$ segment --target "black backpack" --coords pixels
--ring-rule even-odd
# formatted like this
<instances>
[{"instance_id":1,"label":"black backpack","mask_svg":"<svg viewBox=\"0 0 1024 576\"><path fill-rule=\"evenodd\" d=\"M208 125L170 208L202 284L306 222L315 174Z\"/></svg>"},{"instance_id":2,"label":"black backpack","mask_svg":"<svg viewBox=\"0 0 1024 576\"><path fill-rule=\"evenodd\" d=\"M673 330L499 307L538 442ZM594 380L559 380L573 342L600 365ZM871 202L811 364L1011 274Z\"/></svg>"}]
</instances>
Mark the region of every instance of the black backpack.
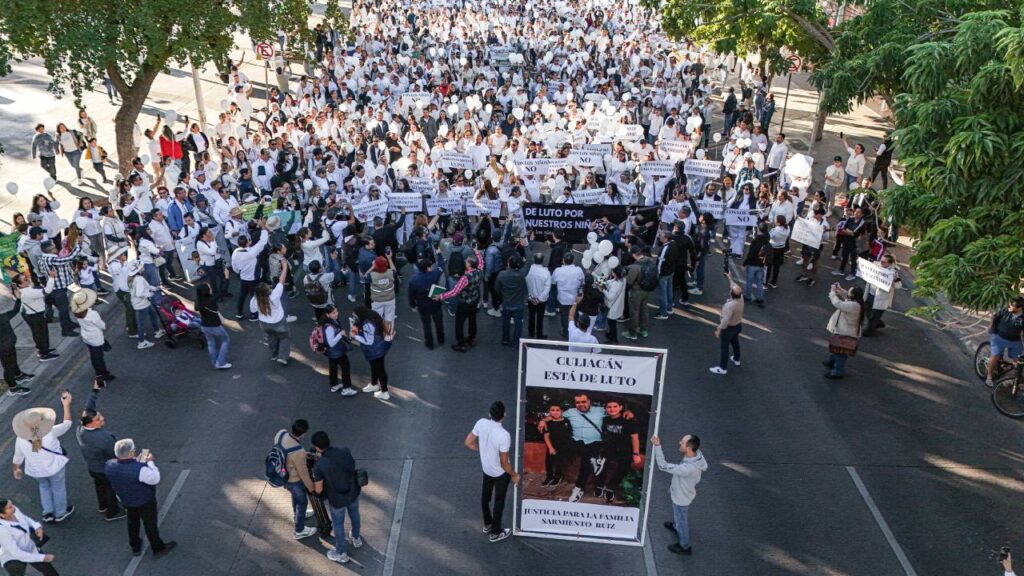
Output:
<instances>
[{"instance_id":1,"label":"black backpack","mask_svg":"<svg viewBox=\"0 0 1024 576\"><path fill-rule=\"evenodd\" d=\"M322 306L328 303L328 295L322 284L319 280L322 275L319 274L315 275L307 275L304 281L304 292L311 305L316 306Z\"/></svg>"},{"instance_id":2,"label":"black backpack","mask_svg":"<svg viewBox=\"0 0 1024 576\"><path fill-rule=\"evenodd\" d=\"M265 459L265 476L268 483L275 487L282 487L288 481L287 458L288 454L300 449L302 445L286 449L281 445L285 434L281 434L269 452Z\"/></svg>"},{"instance_id":3,"label":"black backpack","mask_svg":"<svg viewBox=\"0 0 1024 576\"><path fill-rule=\"evenodd\" d=\"M650 291L657 290L659 278L657 263L653 258L649 257L640 262L640 273L637 284L641 290Z\"/></svg>"}]
</instances>

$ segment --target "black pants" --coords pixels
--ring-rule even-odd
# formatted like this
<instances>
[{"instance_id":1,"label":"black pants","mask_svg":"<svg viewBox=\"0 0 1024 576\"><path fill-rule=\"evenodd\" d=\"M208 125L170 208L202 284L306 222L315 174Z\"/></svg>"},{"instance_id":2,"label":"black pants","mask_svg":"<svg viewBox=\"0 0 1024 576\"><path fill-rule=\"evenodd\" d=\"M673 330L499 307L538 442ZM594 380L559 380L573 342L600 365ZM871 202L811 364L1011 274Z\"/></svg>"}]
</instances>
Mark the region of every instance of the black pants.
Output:
<instances>
[{"instance_id":1,"label":"black pants","mask_svg":"<svg viewBox=\"0 0 1024 576\"><path fill-rule=\"evenodd\" d=\"M617 326L618 320L606 319L608 329L606 333L606 339L608 343L615 344L619 343L617 330Z\"/></svg>"},{"instance_id":2,"label":"black pants","mask_svg":"<svg viewBox=\"0 0 1024 576\"><path fill-rule=\"evenodd\" d=\"M350 361L346 354L338 358L328 358L329 366L329 385L332 387L338 384L339 380L338 375L339 367L341 371L341 381L343 388L352 388Z\"/></svg>"},{"instance_id":3,"label":"black pants","mask_svg":"<svg viewBox=\"0 0 1024 576\"><path fill-rule=\"evenodd\" d=\"M766 282L772 284L777 284L778 276L785 257L785 248L776 248L772 247L770 250L767 266L766 277Z\"/></svg>"},{"instance_id":4,"label":"black pants","mask_svg":"<svg viewBox=\"0 0 1024 576\"><path fill-rule=\"evenodd\" d=\"M112 518L116 516L120 513L120 507L113 488L105 474L89 471L89 474L93 480L97 498L99 510L104 510L106 518Z\"/></svg>"},{"instance_id":5,"label":"black pants","mask_svg":"<svg viewBox=\"0 0 1024 576\"><path fill-rule=\"evenodd\" d=\"M90 359L94 372L97 377L106 376L111 375L105 363L104 351L102 345L98 346L87 345L89 352Z\"/></svg>"},{"instance_id":6,"label":"black pants","mask_svg":"<svg viewBox=\"0 0 1024 576\"><path fill-rule=\"evenodd\" d=\"M838 270L843 271L846 266L848 259L850 263L850 274L855 274L857 261L856 250L856 240L852 237L844 237L840 239L841 249L841 258Z\"/></svg>"},{"instance_id":7,"label":"black pants","mask_svg":"<svg viewBox=\"0 0 1024 576\"><path fill-rule=\"evenodd\" d=\"M4 569L9 576L25 576L28 566L31 566L36 571L44 576L60 576L54 567L48 562L38 562L29 564L19 561L13 560L8 562L4 565Z\"/></svg>"},{"instance_id":8,"label":"black pants","mask_svg":"<svg viewBox=\"0 0 1024 576\"><path fill-rule=\"evenodd\" d=\"M546 478L551 479L556 478L561 479L564 475L568 457L569 448L556 446L556 452L553 456L551 453L546 454L545 465Z\"/></svg>"},{"instance_id":9,"label":"black pants","mask_svg":"<svg viewBox=\"0 0 1024 576\"><path fill-rule=\"evenodd\" d=\"M733 350L732 358L739 362L740 358L740 342L739 337L742 327L742 323L734 326L730 326L720 331L720 358L719 367L725 370L728 368L729 352L730 345Z\"/></svg>"},{"instance_id":10,"label":"black pants","mask_svg":"<svg viewBox=\"0 0 1024 576\"><path fill-rule=\"evenodd\" d=\"M492 477L484 473L483 478L481 501L484 524L491 527L490 534L499 534L502 530L502 519L508 487L511 481L511 476L505 473L498 477ZM491 505L492 493L493 495L493 509Z\"/></svg>"},{"instance_id":11,"label":"black pants","mask_svg":"<svg viewBox=\"0 0 1024 576\"><path fill-rule=\"evenodd\" d=\"M676 269L673 280L673 284L678 284L681 292L681 296L680 300L683 302L689 302L689 291L688 280L689 272L685 266L681 266Z\"/></svg>"},{"instance_id":12,"label":"black pants","mask_svg":"<svg viewBox=\"0 0 1024 576\"><path fill-rule=\"evenodd\" d=\"M527 333L530 338L544 338L548 337L544 333L544 314L546 306L546 302L539 302L535 304L528 302L527 309L528 318L527 323Z\"/></svg>"},{"instance_id":13,"label":"black pants","mask_svg":"<svg viewBox=\"0 0 1024 576\"><path fill-rule=\"evenodd\" d=\"M137 323L134 309L131 303L130 293L125 291L117 291L115 293L118 299L122 304L125 311L126 327L130 337L135 337L137 332Z\"/></svg>"},{"instance_id":14,"label":"black pants","mask_svg":"<svg viewBox=\"0 0 1024 576\"><path fill-rule=\"evenodd\" d=\"M889 164L880 164L876 162L872 170L870 178L872 182L875 182L877 176L881 175L883 184L881 189L884 190L888 188L889 184L889 178L888 174Z\"/></svg>"},{"instance_id":15,"label":"black pants","mask_svg":"<svg viewBox=\"0 0 1024 576\"><path fill-rule=\"evenodd\" d=\"M602 472L602 478L597 482L607 489L614 491L619 489L623 479L632 469L632 458L630 453L623 454L605 454L606 459L605 466Z\"/></svg>"},{"instance_id":16,"label":"black pants","mask_svg":"<svg viewBox=\"0 0 1024 576\"><path fill-rule=\"evenodd\" d=\"M600 441L586 444L581 441L574 441L574 450L579 459L579 466L577 474L575 486L583 490L588 480L595 476L591 459L601 456L603 445Z\"/></svg>"},{"instance_id":17,"label":"black pants","mask_svg":"<svg viewBox=\"0 0 1024 576\"><path fill-rule=\"evenodd\" d=\"M74 331L76 326L71 320L69 307L68 292L66 288L59 288L53 290L51 294L54 305L57 307L59 316L60 323L63 335L68 335Z\"/></svg>"},{"instance_id":18,"label":"black pants","mask_svg":"<svg viewBox=\"0 0 1024 576\"><path fill-rule=\"evenodd\" d=\"M39 156L41 167L48 173L52 179L57 180L56 163L55 156Z\"/></svg>"},{"instance_id":19,"label":"black pants","mask_svg":"<svg viewBox=\"0 0 1024 576\"><path fill-rule=\"evenodd\" d=\"M882 317L885 312L885 310L874 309L870 308L871 304L869 298L869 302L864 305L869 308L867 316L867 326L861 335L869 336L873 335L877 330L885 326L884 322L882 321Z\"/></svg>"},{"instance_id":20,"label":"black pants","mask_svg":"<svg viewBox=\"0 0 1024 576\"><path fill-rule=\"evenodd\" d=\"M223 298L228 291L227 284L224 274L223 264L215 264L211 266L202 266L211 289L213 297L219 300Z\"/></svg>"},{"instance_id":21,"label":"black pants","mask_svg":"<svg viewBox=\"0 0 1024 576\"><path fill-rule=\"evenodd\" d=\"M385 366L385 357L382 357L369 361L371 372L371 384L375 384L380 386L382 392L388 392L388 377Z\"/></svg>"},{"instance_id":22,"label":"black pants","mask_svg":"<svg viewBox=\"0 0 1024 576\"><path fill-rule=\"evenodd\" d=\"M254 289L258 282L257 280L248 280L240 279L240 285L237 303L237 316L248 316L250 313L248 307L249 300L250 300L254 293Z\"/></svg>"},{"instance_id":23,"label":"black pants","mask_svg":"<svg viewBox=\"0 0 1024 576\"><path fill-rule=\"evenodd\" d=\"M444 344L445 338L442 311L440 306L432 311L427 311L419 310L419 315L421 320L425 343L428 346L434 346L434 333L436 332L437 344Z\"/></svg>"},{"instance_id":24,"label":"black pants","mask_svg":"<svg viewBox=\"0 0 1024 576\"><path fill-rule=\"evenodd\" d=\"M143 549L140 534L140 521L144 529L150 546L154 553L159 552L165 548L165 543L161 540L157 524L158 518L157 502L155 500L138 507L125 507L127 514L127 526L130 546L133 552L139 552Z\"/></svg>"},{"instance_id":25,"label":"black pants","mask_svg":"<svg viewBox=\"0 0 1024 576\"><path fill-rule=\"evenodd\" d=\"M39 355L41 356L49 353L50 347L48 326L46 321L44 312L40 312L33 314L25 314L23 316L31 331L32 337Z\"/></svg>"},{"instance_id":26,"label":"black pants","mask_svg":"<svg viewBox=\"0 0 1024 576\"><path fill-rule=\"evenodd\" d=\"M8 386L12 388L17 386L16 378L22 373L17 362L16 343L13 338L9 343L0 344L0 363L3 369L3 377Z\"/></svg>"},{"instance_id":27,"label":"black pants","mask_svg":"<svg viewBox=\"0 0 1024 576\"><path fill-rule=\"evenodd\" d=\"M499 310L502 302L501 296L496 287L496 282L497 274L493 274L487 278L486 286L490 300L491 308L495 310Z\"/></svg>"},{"instance_id":28,"label":"black pants","mask_svg":"<svg viewBox=\"0 0 1024 576\"><path fill-rule=\"evenodd\" d=\"M468 341L475 340L477 333L477 307L476 303L470 303L458 302L456 309L456 314L455 318L456 326L456 343L460 346L464 346ZM465 330L465 325L468 320L468 338Z\"/></svg>"}]
</instances>

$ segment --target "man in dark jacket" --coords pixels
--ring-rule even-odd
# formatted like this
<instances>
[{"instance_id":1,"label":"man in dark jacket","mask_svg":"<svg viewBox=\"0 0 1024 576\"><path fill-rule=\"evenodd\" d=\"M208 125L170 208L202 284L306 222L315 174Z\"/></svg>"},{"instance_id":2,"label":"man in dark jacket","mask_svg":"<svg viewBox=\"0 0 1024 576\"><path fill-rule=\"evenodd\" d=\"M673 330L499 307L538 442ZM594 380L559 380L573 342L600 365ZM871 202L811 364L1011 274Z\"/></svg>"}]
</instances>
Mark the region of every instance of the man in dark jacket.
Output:
<instances>
[{"instance_id":1,"label":"man in dark jacket","mask_svg":"<svg viewBox=\"0 0 1024 576\"><path fill-rule=\"evenodd\" d=\"M658 266L659 276L658 292L659 312L653 318L660 320L668 319L672 310L673 286L674 275L681 259L679 248L672 239L671 232L664 230L659 233L658 240L658 245L655 251Z\"/></svg>"},{"instance_id":2,"label":"man in dark jacket","mask_svg":"<svg viewBox=\"0 0 1024 576\"><path fill-rule=\"evenodd\" d=\"M564 241L564 233L560 230L556 230L549 235L548 242L550 246L550 254L548 259L548 263L549 272L553 273L562 263L564 254L568 251L571 251L571 246ZM557 287L552 284L550 296L547 301L547 310L544 316L555 316L558 305L557 298Z\"/></svg>"},{"instance_id":3,"label":"man in dark jacket","mask_svg":"<svg viewBox=\"0 0 1024 576\"><path fill-rule=\"evenodd\" d=\"M81 425L75 434L89 473L93 480L100 512L110 521L126 516L126 512L122 510L117 500L114 489L105 471L107 461L115 458L114 446L117 439L115 435L105 429L105 418L98 410L98 396L102 386L102 381L98 381L93 384L93 388L81 418Z\"/></svg>"},{"instance_id":4,"label":"man in dark jacket","mask_svg":"<svg viewBox=\"0 0 1024 576\"><path fill-rule=\"evenodd\" d=\"M348 447L332 447L327 432L319 431L312 436L312 443L320 458L312 469L315 492L326 497L333 525L335 537L335 549L327 551L327 558L342 565L351 561L345 550L347 546L345 524L346 511L352 520L351 543L353 550L362 547L363 543L360 535L361 523L358 503L361 487L357 481L355 461Z\"/></svg>"},{"instance_id":5,"label":"man in dark jacket","mask_svg":"<svg viewBox=\"0 0 1024 576\"><path fill-rule=\"evenodd\" d=\"M760 307L764 308L764 281L765 269L769 252L769 232L767 224L763 222L757 225L756 234L750 245L743 263L745 267L745 274L744 299L749 302L753 297L753 302Z\"/></svg>"},{"instance_id":6,"label":"man in dark jacket","mask_svg":"<svg viewBox=\"0 0 1024 576\"><path fill-rule=\"evenodd\" d=\"M117 441L114 446L115 459L109 460L105 466L105 473L121 502L127 511L128 521L129 543L134 555L139 556L143 553L142 542L139 533L140 523L144 526L146 535L155 557L159 558L171 551L177 544L173 541L164 542L160 537L158 525L158 508L156 500L156 487L162 479L151 454L146 451L142 462L138 457L133 439L123 439Z\"/></svg>"},{"instance_id":7,"label":"man in dark jacket","mask_svg":"<svg viewBox=\"0 0 1024 576\"><path fill-rule=\"evenodd\" d=\"M430 296L430 290L433 285L441 285L441 279L444 268L444 262L439 253L436 265L431 259L424 257L420 258L416 265L418 270L409 281L408 294L410 308L418 312L422 323L425 344L428 349L434 349L433 331L436 331L437 344L443 346L445 342L441 303Z\"/></svg>"},{"instance_id":8,"label":"man in dark jacket","mask_svg":"<svg viewBox=\"0 0 1024 576\"><path fill-rule=\"evenodd\" d=\"M521 337L525 305L528 293L526 278L527 270L524 265L524 259L516 253L509 257L506 268L499 273L495 282L496 290L500 295L502 303L501 313L502 321L502 344L506 346L518 344ZM510 321L514 324L514 328L511 341L509 337L509 327Z\"/></svg>"},{"instance_id":9,"label":"man in dark jacket","mask_svg":"<svg viewBox=\"0 0 1024 576\"><path fill-rule=\"evenodd\" d=\"M378 217L374 219L374 228L372 235L375 245L375 251L377 256L382 256L386 255L386 249L391 247L391 253L396 256L399 252L399 248L396 236L397 232L404 224L407 215L406 210L402 207L400 218L396 221L385 225Z\"/></svg>"},{"instance_id":10,"label":"man in dark jacket","mask_svg":"<svg viewBox=\"0 0 1024 576\"><path fill-rule=\"evenodd\" d=\"M725 124L722 135L727 136L732 128L737 108L737 100L734 87L730 87L728 90L728 95L725 100L722 112L723 112Z\"/></svg>"},{"instance_id":11,"label":"man in dark jacket","mask_svg":"<svg viewBox=\"0 0 1024 576\"><path fill-rule=\"evenodd\" d=\"M688 275L694 270L698 257L696 246L694 239L691 235L684 232L684 225L678 220L673 229L672 237L675 244L679 249L679 259L676 270L675 277L675 283L681 287L681 297L678 302L681 306L686 307L690 306L689 297Z\"/></svg>"}]
</instances>

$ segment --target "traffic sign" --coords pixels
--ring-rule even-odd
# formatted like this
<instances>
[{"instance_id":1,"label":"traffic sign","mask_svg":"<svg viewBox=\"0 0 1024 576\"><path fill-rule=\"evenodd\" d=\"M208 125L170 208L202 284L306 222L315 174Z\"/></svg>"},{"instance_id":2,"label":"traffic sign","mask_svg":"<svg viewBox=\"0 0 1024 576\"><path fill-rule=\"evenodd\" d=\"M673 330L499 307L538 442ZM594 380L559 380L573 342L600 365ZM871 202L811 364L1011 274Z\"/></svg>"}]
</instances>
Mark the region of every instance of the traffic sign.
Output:
<instances>
[{"instance_id":1,"label":"traffic sign","mask_svg":"<svg viewBox=\"0 0 1024 576\"><path fill-rule=\"evenodd\" d=\"M788 71L792 73L798 72L802 66L802 61L800 57L796 55L792 55L786 58L789 63L790 63Z\"/></svg>"},{"instance_id":2,"label":"traffic sign","mask_svg":"<svg viewBox=\"0 0 1024 576\"><path fill-rule=\"evenodd\" d=\"M264 59L268 60L274 57L275 52L273 47L270 43L266 42L262 42L257 44L255 49L257 57L257 59L263 60Z\"/></svg>"}]
</instances>

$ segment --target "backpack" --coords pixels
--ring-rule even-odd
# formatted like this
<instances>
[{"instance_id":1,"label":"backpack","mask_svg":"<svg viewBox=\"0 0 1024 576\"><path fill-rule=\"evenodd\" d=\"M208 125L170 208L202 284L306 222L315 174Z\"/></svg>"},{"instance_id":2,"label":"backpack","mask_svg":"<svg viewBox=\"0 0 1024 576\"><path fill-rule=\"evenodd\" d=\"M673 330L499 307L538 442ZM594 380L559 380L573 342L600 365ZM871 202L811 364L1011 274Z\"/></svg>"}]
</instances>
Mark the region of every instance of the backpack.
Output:
<instances>
[{"instance_id":1,"label":"backpack","mask_svg":"<svg viewBox=\"0 0 1024 576\"><path fill-rule=\"evenodd\" d=\"M275 442L274 446L270 450L265 459L265 476L268 483L275 487L282 487L288 481L287 458L289 453L299 450L302 446L296 446L285 450L282 445L283 433Z\"/></svg>"},{"instance_id":2,"label":"backpack","mask_svg":"<svg viewBox=\"0 0 1024 576\"><path fill-rule=\"evenodd\" d=\"M312 351L316 354L324 355L327 353L328 349L326 342L326 337L324 327L322 324L317 324L313 329L309 337L309 344Z\"/></svg>"},{"instance_id":3,"label":"backpack","mask_svg":"<svg viewBox=\"0 0 1024 576\"><path fill-rule=\"evenodd\" d=\"M653 291L658 287L659 277L657 265L656 261L652 258L648 258L641 262L640 273L637 284L641 290L648 291Z\"/></svg>"},{"instance_id":4,"label":"backpack","mask_svg":"<svg viewBox=\"0 0 1024 576\"><path fill-rule=\"evenodd\" d=\"M321 275L314 275L307 276L304 282L304 293L312 306L325 306L328 302L328 297L327 293L319 279Z\"/></svg>"}]
</instances>

